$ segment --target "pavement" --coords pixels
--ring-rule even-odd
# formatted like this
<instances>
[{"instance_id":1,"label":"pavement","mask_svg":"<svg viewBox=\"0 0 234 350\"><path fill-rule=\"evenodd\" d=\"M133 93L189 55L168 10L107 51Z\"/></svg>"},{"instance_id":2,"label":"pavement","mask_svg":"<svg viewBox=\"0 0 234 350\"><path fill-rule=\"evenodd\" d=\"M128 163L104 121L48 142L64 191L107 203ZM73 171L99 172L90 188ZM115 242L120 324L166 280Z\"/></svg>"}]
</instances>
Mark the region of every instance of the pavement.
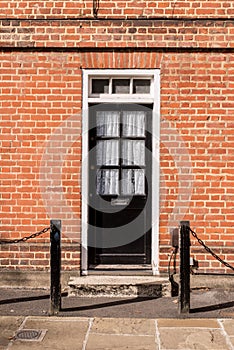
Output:
<instances>
[{"instance_id":1,"label":"pavement","mask_svg":"<svg viewBox=\"0 0 234 350\"><path fill-rule=\"evenodd\" d=\"M1 288L0 293L0 350L38 350L42 349L51 350L73 350L123 349L146 350L151 349L164 350L188 350L192 349L203 350L234 350L234 290L200 288L193 290L191 294L191 309L189 315L179 315L178 310L178 297L146 298L108 298L98 297L94 298L74 297L67 297L65 292L62 299L62 309L58 316L49 316L49 310L50 306L49 291L44 289L32 290ZM33 337L39 335L38 339Z\"/></svg>"},{"instance_id":2,"label":"pavement","mask_svg":"<svg viewBox=\"0 0 234 350\"><path fill-rule=\"evenodd\" d=\"M0 344L0 350L35 350L45 349L56 350L94 350L103 349L107 350L116 349L149 350L195 349L202 350L206 349L213 350L217 349L222 350L226 350L234 349L234 319L152 319L118 318L66 317L16 316L2 316L0 328L1 333ZM18 340L14 336L17 330L20 337L24 334L28 336L29 332L42 331L42 337L38 341Z\"/></svg>"}]
</instances>

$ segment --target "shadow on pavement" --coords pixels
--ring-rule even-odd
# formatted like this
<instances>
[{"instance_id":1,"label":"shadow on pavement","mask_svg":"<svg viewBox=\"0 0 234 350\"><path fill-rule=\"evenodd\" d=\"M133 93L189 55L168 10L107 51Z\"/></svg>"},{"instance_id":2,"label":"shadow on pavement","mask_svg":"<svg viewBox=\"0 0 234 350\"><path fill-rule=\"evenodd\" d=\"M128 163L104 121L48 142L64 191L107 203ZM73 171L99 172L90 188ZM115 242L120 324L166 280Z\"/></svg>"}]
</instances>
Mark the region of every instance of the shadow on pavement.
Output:
<instances>
[{"instance_id":1,"label":"shadow on pavement","mask_svg":"<svg viewBox=\"0 0 234 350\"><path fill-rule=\"evenodd\" d=\"M101 309L107 307L118 306L128 304L139 303L143 301L153 300L154 299L158 299L154 297L136 297L138 298L120 300L109 302L100 303L89 305L82 306L76 307L69 307L63 308L62 306L61 312L66 312L79 311L97 309Z\"/></svg>"},{"instance_id":2,"label":"shadow on pavement","mask_svg":"<svg viewBox=\"0 0 234 350\"><path fill-rule=\"evenodd\" d=\"M10 304L17 303L32 301L48 299L50 299L50 295L48 294L45 295L31 296L30 296L14 298L2 300L0 300L0 305ZM62 297L65 297L69 294L67 293L62 293Z\"/></svg>"},{"instance_id":3,"label":"shadow on pavement","mask_svg":"<svg viewBox=\"0 0 234 350\"><path fill-rule=\"evenodd\" d=\"M234 307L234 301L230 301L232 302L221 303L213 305L206 306L195 308L190 309L190 313L207 312L212 311Z\"/></svg>"},{"instance_id":4,"label":"shadow on pavement","mask_svg":"<svg viewBox=\"0 0 234 350\"><path fill-rule=\"evenodd\" d=\"M94 297L96 298L69 296L67 292L62 292L62 308L58 315L64 317L69 316L92 317L117 317L166 318L175 318L182 317L179 313L177 297L141 297L137 296L124 298L111 297ZM36 316L45 315L49 315L50 303L50 295L49 290L40 291L32 290L6 289L0 289L0 316L13 315ZM231 317L234 313L234 291L220 291L211 290L207 291L197 291L191 294L191 307L190 312L186 317L200 318L221 317Z\"/></svg>"}]
</instances>

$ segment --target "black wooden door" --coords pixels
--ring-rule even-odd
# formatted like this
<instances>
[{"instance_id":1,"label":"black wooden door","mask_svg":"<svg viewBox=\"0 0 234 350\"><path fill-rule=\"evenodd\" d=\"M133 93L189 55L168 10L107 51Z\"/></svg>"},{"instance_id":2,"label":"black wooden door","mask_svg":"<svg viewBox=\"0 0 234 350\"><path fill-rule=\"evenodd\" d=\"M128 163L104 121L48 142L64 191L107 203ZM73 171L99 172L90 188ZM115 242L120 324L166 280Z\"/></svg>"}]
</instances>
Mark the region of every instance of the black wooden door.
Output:
<instances>
[{"instance_id":1,"label":"black wooden door","mask_svg":"<svg viewBox=\"0 0 234 350\"><path fill-rule=\"evenodd\" d=\"M151 138L151 132L152 110L151 106L147 106L135 104L97 104L89 107L89 175L88 246L89 267L100 264L110 265L115 264L149 264L151 259Z\"/></svg>"}]
</instances>

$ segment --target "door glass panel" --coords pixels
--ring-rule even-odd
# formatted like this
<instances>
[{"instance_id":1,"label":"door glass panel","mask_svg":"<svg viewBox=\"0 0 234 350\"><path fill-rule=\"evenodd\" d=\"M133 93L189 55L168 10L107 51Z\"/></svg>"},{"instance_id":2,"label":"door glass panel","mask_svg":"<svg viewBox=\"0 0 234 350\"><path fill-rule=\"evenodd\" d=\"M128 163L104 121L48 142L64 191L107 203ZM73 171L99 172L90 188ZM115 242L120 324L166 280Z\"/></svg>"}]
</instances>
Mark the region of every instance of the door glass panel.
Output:
<instances>
[{"instance_id":1,"label":"door glass panel","mask_svg":"<svg viewBox=\"0 0 234 350\"><path fill-rule=\"evenodd\" d=\"M130 79L113 79L112 84L113 82L112 89L112 93L115 94L129 94L130 92Z\"/></svg>"},{"instance_id":2,"label":"door glass panel","mask_svg":"<svg viewBox=\"0 0 234 350\"><path fill-rule=\"evenodd\" d=\"M145 141L143 140L123 140L122 143L122 155L121 153L122 160L122 164L125 165L133 165L144 166L145 164Z\"/></svg>"},{"instance_id":3,"label":"door glass panel","mask_svg":"<svg viewBox=\"0 0 234 350\"><path fill-rule=\"evenodd\" d=\"M123 136L126 137L145 137L145 120L146 120L144 111L124 111L123 114Z\"/></svg>"},{"instance_id":4,"label":"door glass panel","mask_svg":"<svg viewBox=\"0 0 234 350\"><path fill-rule=\"evenodd\" d=\"M107 140L103 141L98 141L97 144L96 149L96 153L97 165L103 166L102 165L108 166L107 165L111 166L115 165L119 165L119 141L117 140Z\"/></svg>"},{"instance_id":5,"label":"door glass panel","mask_svg":"<svg viewBox=\"0 0 234 350\"><path fill-rule=\"evenodd\" d=\"M100 137L119 137L120 135L120 113L117 111L97 111L96 115L97 129L97 136Z\"/></svg>"},{"instance_id":6,"label":"door glass panel","mask_svg":"<svg viewBox=\"0 0 234 350\"><path fill-rule=\"evenodd\" d=\"M122 171L121 192L122 195L145 195L145 171L142 169L123 169Z\"/></svg>"},{"instance_id":7,"label":"door glass panel","mask_svg":"<svg viewBox=\"0 0 234 350\"><path fill-rule=\"evenodd\" d=\"M96 184L96 186L97 194L102 195L118 195L119 193L119 170L117 169L101 169L97 171Z\"/></svg>"}]
</instances>

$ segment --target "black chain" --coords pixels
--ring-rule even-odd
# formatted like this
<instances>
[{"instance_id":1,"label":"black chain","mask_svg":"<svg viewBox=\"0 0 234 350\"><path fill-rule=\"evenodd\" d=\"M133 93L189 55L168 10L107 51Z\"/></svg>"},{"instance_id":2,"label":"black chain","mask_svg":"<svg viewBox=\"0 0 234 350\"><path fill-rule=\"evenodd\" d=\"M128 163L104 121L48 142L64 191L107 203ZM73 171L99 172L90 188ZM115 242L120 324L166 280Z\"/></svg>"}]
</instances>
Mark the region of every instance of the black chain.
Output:
<instances>
[{"instance_id":1,"label":"black chain","mask_svg":"<svg viewBox=\"0 0 234 350\"><path fill-rule=\"evenodd\" d=\"M0 240L0 245L9 244L16 244L21 242L25 242L30 239L32 239L41 235L45 233L50 230L50 227L48 227L44 228L44 229L40 231L30 235L31 236L26 236L22 238L18 239L10 240Z\"/></svg>"},{"instance_id":2,"label":"black chain","mask_svg":"<svg viewBox=\"0 0 234 350\"><path fill-rule=\"evenodd\" d=\"M193 237L195 237L199 243L199 244L203 246L208 253L209 253L222 264L231 269L234 270L234 267L229 264L223 260L207 246L197 235L196 232L195 232L190 228L189 227L191 234L192 232Z\"/></svg>"}]
</instances>

